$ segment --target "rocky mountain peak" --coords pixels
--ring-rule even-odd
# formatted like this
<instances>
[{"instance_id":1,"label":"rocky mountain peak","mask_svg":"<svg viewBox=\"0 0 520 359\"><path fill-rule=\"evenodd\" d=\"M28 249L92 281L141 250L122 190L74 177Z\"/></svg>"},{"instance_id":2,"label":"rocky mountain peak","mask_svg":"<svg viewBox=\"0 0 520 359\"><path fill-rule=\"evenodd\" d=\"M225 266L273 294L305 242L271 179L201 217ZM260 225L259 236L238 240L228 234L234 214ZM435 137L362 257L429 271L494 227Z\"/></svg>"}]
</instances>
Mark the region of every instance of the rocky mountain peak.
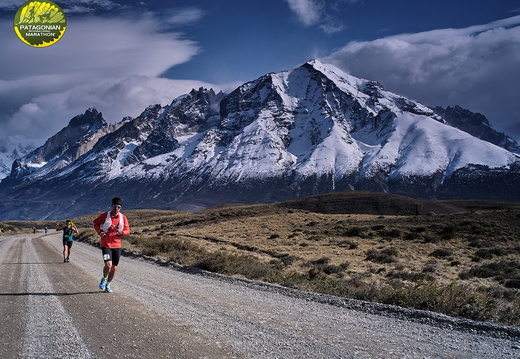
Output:
<instances>
[{"instance_id":1,"label":"rocky mountain peak","mask_svg":"<svg viewBox=\"0 0 520 359\"><path fill-rule=\"evenodd\" d=\"M101 113L94 108L90 108L84 114L76 116L69 121L68 125L46 141L44 145L36 149L22 159L18 159L14 161L11 173L8 178L12 180L19 178L24 177L36 172L45 173L45 170L54 170L62 168L72 162L91 149L96 144L97 140L109 132L108 126Z\"/></svg>"},{"instance_id":2,"label":"rocky mountain peak","mask_svg":"<svg viewBox=\"0 0 520 359\"><path fill-rule=\"evenodd\" d=\"M447 122L450 125L469 133L474 136L518 154L520 154L520 145L512 138L501 132L494 130L491 126L488 119L483 115L479 113L474 113L457 105L453 107L449 106L445 108L438 106L432 110Z\"/></svg>"},{"instance_id":3,"label":"rocky mountain peak","mask_svg":"<svg viewBox=\"0 0 520 359\"><path fill-rule=\"evenodd\" d=\"M31 215L57 215L59 210L43 205L55 201L56 194L68 189L64 203L75 201L78 214L94 212L101 201L124 190L126 207L192 210L224 202L265 203L336 191L365 190L394 193L417 198L473 198L520 199L520 156L491 144L449 124L450 116L386 90L377 82L354 77L330 65L315 61L310 61L295 69L268 74L240 86L229 94L217 93L210 89L199 88L175 99L168 106L150 105L137 118L125 119L110 131L99 113L94 108L77 117L36 151L16 162L9 178L0 183L0 194L7 199L0 206L0 210L15 217L14 203L31 193L36 196L26 199L34 202Z\"/></svg>"},{"instance_id":4,"label":"rocky mountain peak","mask_svg":"<svg viewBox=\"0 0 520 359\"><path fill-rule=\"evenodd\" d=\"M90 108L86 110L84 114L76 116L70 120L68 126L69 128L74 127L88 126L92 129L93 128L107 126L107 124L104 119L101 113L95 108Z\"/></svg>"}]
</instances>

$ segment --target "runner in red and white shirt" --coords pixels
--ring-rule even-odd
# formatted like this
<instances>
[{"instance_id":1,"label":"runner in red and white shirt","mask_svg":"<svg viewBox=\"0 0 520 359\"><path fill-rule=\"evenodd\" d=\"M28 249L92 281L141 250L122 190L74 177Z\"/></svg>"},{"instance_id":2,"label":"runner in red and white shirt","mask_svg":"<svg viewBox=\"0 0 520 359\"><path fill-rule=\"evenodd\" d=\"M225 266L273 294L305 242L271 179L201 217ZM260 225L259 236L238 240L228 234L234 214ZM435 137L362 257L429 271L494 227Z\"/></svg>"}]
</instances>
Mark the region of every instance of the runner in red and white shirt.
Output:
<instances>
[{"instance_id":1,"label":"runner in red and white shirt","mask_svg":"<svg viewBox=\"0 0 520 359\"><path fill-rule=\"evenodd\" d=\"M102 213L94 220L94 228L100 237L100 246L102 250L104 263L103 272L103 276L99 285L100 289L110 293L112 292L111 283L115 275L121 254L121 238L126 235L130 234L130 228L126 216L121 213L122 201L119 197L112 198L112 207L111 211Z\"/></svg>"}]
</instances>

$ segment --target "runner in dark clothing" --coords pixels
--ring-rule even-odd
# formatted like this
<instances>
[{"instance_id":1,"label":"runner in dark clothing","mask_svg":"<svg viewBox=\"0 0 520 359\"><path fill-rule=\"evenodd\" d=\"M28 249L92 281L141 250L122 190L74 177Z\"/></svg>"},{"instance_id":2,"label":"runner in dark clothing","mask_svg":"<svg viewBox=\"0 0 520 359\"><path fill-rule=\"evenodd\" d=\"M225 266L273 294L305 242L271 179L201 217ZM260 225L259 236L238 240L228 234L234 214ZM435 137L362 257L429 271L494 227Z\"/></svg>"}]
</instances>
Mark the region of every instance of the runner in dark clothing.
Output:
<instances>
[{"instance_id":1,"label":"runner in dark clothing","mask_svg":"<svg viewBox=\"0 0 520 359\"><path fill-rule=\"evenodd\" d=\"M64 262L69 262L70 260L71 249L73 241L73 233L79 233L77 228L71 220L67 220L65 227L60 227L59 223L56 223L56 231L63 231L63 250Z\"/></svg>"}]
</instances>

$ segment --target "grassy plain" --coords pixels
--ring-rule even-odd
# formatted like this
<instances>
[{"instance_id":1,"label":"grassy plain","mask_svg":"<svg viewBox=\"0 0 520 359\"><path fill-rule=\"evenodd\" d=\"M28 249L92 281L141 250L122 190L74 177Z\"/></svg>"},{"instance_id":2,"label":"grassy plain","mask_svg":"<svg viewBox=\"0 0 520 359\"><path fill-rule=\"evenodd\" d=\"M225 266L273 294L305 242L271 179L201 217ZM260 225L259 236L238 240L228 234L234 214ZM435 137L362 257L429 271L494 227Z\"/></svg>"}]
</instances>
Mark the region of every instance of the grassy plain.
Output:
<instances>
[{"instance_id":1,"label":"grassy plain","mask_svg":"<svg viewBox=\"0 0 520 359\"><path fill-rule=\"evenodd\" d=\"M270 282L293 288L438 312L473 319L520 326L520 203L487 201L421 201L393 195L365 192L341 192L274 204L258 205L220 205L196 213L152 210L126 210L133 232L126 239L124 246L128 250L189 266L229 275ZM80 239L95 242L97 237L91 227L95 214L73 219L82 229ZM2 224L17 227L54 225L49 222L11 222Z\"/></svg>"}]
</instances>

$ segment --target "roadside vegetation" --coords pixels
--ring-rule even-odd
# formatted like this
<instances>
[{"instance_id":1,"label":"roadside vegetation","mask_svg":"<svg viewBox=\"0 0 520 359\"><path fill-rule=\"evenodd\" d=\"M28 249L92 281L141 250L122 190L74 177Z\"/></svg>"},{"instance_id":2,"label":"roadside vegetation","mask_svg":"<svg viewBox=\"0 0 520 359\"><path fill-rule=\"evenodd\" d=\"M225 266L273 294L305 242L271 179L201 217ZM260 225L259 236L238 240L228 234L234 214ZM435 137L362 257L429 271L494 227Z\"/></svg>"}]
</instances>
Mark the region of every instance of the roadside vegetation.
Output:
<instances>
[{"instance_id":1,"label":"roadside vegetation","mask_svg":"<svg viewBox=\"0 0 520 359\"><path fill-rule=\"evenodd\" d=\"M20 233L24 230L22 228L14 226L14 225L2 223L0 221L0 235L11 235Z\"/></svg>"},{"instance_id":2,"label":"roadside vegetation","mask_svg":"<svg viewBox=\"0 0 520 359\"><path fill-rule=\"evenodd\" d=\"M392 198L381 194L365 194L371 198L356 199L340 194L318 197L319 209L314 202L291 202L267 205L234 205L213 207L196 213L148 210L126 211L133 233L124 240L126 250L188 266L228 275L275 283L292 288L431 311L483 321L520 326L520 202L467 201L421 202L412 200L406 205L392 205ZM94 215L73 219L82 229L78 239L94 243L98 240L91 226ZM361 208L358 201L362 201L369 207ZM9 222L1 225L15 225Z\"/></svg>"}]
</instances>

